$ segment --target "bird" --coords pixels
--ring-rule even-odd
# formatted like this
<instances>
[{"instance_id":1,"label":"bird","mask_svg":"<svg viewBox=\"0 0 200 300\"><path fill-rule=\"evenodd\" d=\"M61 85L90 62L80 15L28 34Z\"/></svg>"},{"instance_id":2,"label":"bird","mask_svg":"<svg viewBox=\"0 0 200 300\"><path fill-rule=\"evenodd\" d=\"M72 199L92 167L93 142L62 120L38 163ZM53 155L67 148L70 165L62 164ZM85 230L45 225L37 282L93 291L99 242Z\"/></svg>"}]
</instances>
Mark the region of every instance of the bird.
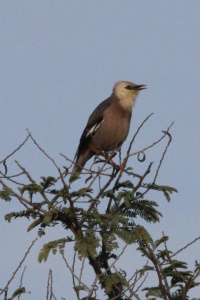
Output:
<instances>
[{"instance_id":1,"label":"bird","mask_svg":"<svg viewBox=\"0 0 200 300\"><path fill-rule=\"evenodd\" d=\"M86 163L92 156L101 154L102 152L107 153L114 151L119 150L128 136L132 114L132 110L135 104L138 95L140 91L146 88L146 84L137 84L127 81L119 81L114 85L112 93L110 97L100 103L94 110L90 116L80 138L79 145L75 157L75 162L71 177L78 175L82 170Z\"/></svg>"}]
</instances>

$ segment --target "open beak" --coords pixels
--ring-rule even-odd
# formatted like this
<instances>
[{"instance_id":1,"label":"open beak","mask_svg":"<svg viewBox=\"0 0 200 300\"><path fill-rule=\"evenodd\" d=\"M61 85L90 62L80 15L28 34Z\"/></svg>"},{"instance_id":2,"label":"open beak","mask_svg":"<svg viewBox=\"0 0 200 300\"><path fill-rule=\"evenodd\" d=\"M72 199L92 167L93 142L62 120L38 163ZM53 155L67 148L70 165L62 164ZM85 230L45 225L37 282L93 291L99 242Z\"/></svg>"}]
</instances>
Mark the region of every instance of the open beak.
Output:
<instances>
[{"instance_id":1,"label":"open beak","mask_svg":"<svg viewBox=\"0 0 200 300\"><path fill-rule=\"evenodd\" d=\"M147 88L147 85L143 84L139 84L141 85L136 85L135 88L136 90L140 90L139 91Z\"/></svg>"}]
</instances>

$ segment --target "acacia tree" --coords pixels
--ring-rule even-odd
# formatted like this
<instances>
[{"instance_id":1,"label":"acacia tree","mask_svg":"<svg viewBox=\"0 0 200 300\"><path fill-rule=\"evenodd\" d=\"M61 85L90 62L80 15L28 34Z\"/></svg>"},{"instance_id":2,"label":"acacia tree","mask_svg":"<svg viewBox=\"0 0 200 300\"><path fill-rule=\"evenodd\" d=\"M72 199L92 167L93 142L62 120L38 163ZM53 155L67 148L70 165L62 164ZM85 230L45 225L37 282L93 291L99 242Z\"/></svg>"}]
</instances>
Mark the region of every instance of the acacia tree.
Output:
<instances>
[{"instance_id":1,"label":"acacia tree","mask_svg":"<svg viewBox=\"0 0 200 300\"><path fill-rule=\"evenodd\" d=\"M175 253L169 250L167 244L168 237L163 234L158 240L154 240L145 226L141 225L141 219L147 223L157 223L162 216L158 209L158 203L150 198L150 192L154 191L162 195L169 201L172 193L178 191L174 188L164 185L158 185L157 180L160 168L172 139L169 131L171 126L157 140L143 149L132 153L132 146L141 128L147 121L151 115L149 115L140 126L132 139L124 158L119 157L119 163L112 164L113 152L106 160L103 155L95 159L90 169L84 168L81 176L85 179L81 185L76 177L73 182L69 182L70 171L73 162L63 155L62 156L68 167L60 167L41 147L29 132L24 142L10 154L1 161L2 166L0 182L1 186L0 197L3 201L11 202L16 198L19 204L19 210L8 214L4 217L8 222L17 218L28 218L31 222L27 230L30 231L34 228L38 228L38 237L43 236L47 227L62 225L66 231L66 237L45 243L38 256L38 262L46 261L50 253L59 252L71 274L73 286L77 299L102 299L102 291L105 299L121 300L130 299L148 299L188 299L188 293L190 289L198 285L197 279L200 274L200 264L196 261L194 271L188 270L186 262L178 261L177 254L191 244L186 245ZM57 178L50 176L44 177L38 182L32 178L29 170L16 160L20 173L16 174L9 174L9 162L20 149L24 146L29 138L33 143L55 167L58 174ZM133 247L133 251L140 252L146 259L146 264L139 269L133 270L132 275L127 275L126 266L121 267L120 263L128 247ZM5 287L1 288L0 293L7 300L22 296L26 291L22 279L18 289L13 292L12 296L8 296L9 286L15 275L21 267L35 241L33 241L13 275ZM166 141L166 146L158 161L156 171L152 171L152 162L147 162L146 155L148 150L155 147L162 141ZM146 170L141 174L137 172L128 164L132 156L141 162L146 163ZM50 269L47 285L47 299L56 299L52 284L52 273ZM74 253L71 258L65 256L65 252L70 242L74 242ZM154 286L146 286L146 278L152 274L156 274ZM89 268L93 269L93 281L88 283L85 271ZM151 173L151 182L147 181ZM28 182L24 181L24 174ZM133 246L137 244L137 249Z\"/></svg>"}]
</instances>

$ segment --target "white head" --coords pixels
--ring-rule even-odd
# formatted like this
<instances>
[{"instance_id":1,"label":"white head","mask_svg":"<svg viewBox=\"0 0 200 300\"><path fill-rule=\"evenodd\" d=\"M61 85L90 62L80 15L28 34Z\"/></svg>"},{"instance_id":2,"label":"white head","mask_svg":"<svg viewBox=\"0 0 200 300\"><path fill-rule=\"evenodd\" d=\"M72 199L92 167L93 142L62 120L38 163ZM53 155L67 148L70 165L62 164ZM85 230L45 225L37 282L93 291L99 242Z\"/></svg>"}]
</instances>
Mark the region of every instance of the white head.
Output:
<instances>
[{"instance_id":1,"label":"white head","mask_svg":"<svg viewBox=\"0 0 200 300\"><path fill-rule=\"evenodd\" d=\"M113 90L113 94L118 98L120 103L124 108L131 109L134 104L136 100L137 95L138 95L140 90L142 90L146 88L146 85L142 84L139 85L131 82L125 81L120 81L115 84Z\"/></svg>"}]
</instances>

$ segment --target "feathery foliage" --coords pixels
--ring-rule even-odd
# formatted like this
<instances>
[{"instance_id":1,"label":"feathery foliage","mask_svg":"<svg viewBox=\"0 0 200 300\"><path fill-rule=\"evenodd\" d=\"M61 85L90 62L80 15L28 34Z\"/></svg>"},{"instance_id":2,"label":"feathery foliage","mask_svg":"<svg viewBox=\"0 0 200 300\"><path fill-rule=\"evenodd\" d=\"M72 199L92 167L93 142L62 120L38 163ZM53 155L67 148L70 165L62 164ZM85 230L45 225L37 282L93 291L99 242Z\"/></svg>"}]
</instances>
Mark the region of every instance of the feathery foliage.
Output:
<instances>
[{"instance_id":1,"label":"feathery foliage","mask_svg":"<svg viewBox=\"0 0 200 300\"><path fill-rule=\"evenodd\" d=\"M39 181L33 179L28 171L17 162L17 166L22 172L17 181L13 183L12 177L2 173L0 184L2 188L0 192L0 198L10 204L15 199L19 205L19 210L6 214L5 219L9 222L17 218L25 218L31 221L27 229L28 232L37 228L39 238L45 235L47 228L62 226L67 233L64 237L44 244L38 256L38 262L45 262L51 254L59 253L63 259L72 276L74 290L78 299L102 299L99 289L102 289L106 299L126 300L131 299L141 299L138 293L145 293L146 300L163 299L167 300L178 299L189 299L188 294L191 288L197 287L200 283L196 280L200 274L200 264L196 262L194 271L189 270L186 262L179 261L174 253L167 248L168 237L163 235L160 239L154 240L149 230L150 225L160 221L162 217L158 203L153 197L157 192L160 196L164 196L168 202L177 190L171 186L157 184L158 174L168 148L171 142L171 136L168 129L158 140L148 147L135 153L131 153L131 146L137 134L133 137L126 155L118 165L104 159L99 162L95 170L96 163L95 161L92 170L87 170L84 176L85 182L79 184L77 176L69 183L70 166L61 169L55 162L37 143L30 133L26 141L29 137L37 147L54 166L58 174L57 178L53 176L42 176ZM151 171L153 162L147 163L145 153L165 139L169 139L155 171ZM134 265L134 253L138 253L145 258L145 265L129 274L121 260L127 249L132 249L133 256L127 258L127 262ZM138 155L138 162L146 165L145 171L140 174L128 164L130 157ZM83 273L87 262L87 268L91 267L95 275L93 283L88 285ZM69 260L65 256L69 242L73 243L74 255ZM146 286L148 274L152 274L155 278L153 286ZM14 292L13 297L25 292L25 287ZM81 264L80 275L77 275L75 265ZM25 175L29 182L25 182L21 175ZM52 276L50 272L48 286L52 281ZM6 164L6 173L9 169ZM5 293L6 287L1 293Z\"/></svg>"}]
</instances>

